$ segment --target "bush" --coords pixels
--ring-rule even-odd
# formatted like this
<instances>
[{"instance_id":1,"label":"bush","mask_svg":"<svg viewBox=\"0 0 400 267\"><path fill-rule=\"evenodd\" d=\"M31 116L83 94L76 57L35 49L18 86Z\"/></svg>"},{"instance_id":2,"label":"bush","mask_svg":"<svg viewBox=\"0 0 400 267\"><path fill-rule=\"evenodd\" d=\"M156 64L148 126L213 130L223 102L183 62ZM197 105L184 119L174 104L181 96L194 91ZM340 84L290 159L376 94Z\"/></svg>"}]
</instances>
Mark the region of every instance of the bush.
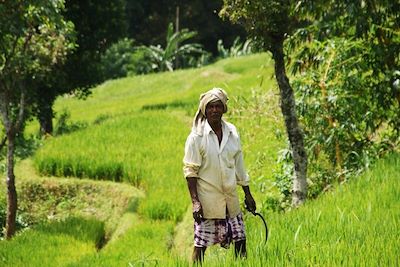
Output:
<instances>
[{"instance_id":1,"label":"bush","mask_svg":"<svg viewBox=\"0 0 400 267\"><path fill-rule=\"evenodd\" d=\"M130 58L130 62L128 66L127 67L128 71L128 75L131 76L137 74L145 74L153 72L154 67L153 66L150 59L149 55L142 49L135 49L133 53L131 54Z\"/></svg>"},{"instance_id":2,"label":"bush","mask_svg":"<svg viewBox=\"0 0 400 267\"><path fill-rule=\"evenodd\" d=\"M0 239L3 239L4 237L4 231L6 224L7 212L7 208L6 203L5 203L1 201L0 204L0 222L2 231L0 231ZM29 224L27 220L24 219L22 215L17 214L16 221L16 227L17 231L23 230L23 229L27 228Z\"/></svg>"},{"instance_id":3,"label":"bush","mask_svg":"<svg viewBox=\"0 0 400 267\"><path fill-rule=\"evenodd\" d=\"M134 40L126 38L122 39L112 45L105 52L101 57L101 62L103 77L104 80L112 79L122 77L127 77L132 60L132 55L134 52Z\"/></svg>"},{"instance_id":4,"label":"bush","mask_svg":"<svg viewBox=\"0 0 400 267\"><path fill-rule=\"evenodd\" d=\"M217 44L218 56L221 58L235 57L252 54L254 50L252 40L248 39L244 42L240 42L240 37L236 37L231 47L229 48L225 48L223 44L223 41L220 39Z\"/></svg>"},{"instance_id":5,"label":"bush","mask_svg":"<svg viewBox=\"0 0 400 267\"><path fill-rule=\"evenodd\" d=\"M55 136L69 133L82 129L86 128L88 126L87 123L83 122L69 122L69 120L71 116L69 111L67 110L63 110L57 119L56 125L54 130L54 134Z\"/></svg>"}]
</instances>

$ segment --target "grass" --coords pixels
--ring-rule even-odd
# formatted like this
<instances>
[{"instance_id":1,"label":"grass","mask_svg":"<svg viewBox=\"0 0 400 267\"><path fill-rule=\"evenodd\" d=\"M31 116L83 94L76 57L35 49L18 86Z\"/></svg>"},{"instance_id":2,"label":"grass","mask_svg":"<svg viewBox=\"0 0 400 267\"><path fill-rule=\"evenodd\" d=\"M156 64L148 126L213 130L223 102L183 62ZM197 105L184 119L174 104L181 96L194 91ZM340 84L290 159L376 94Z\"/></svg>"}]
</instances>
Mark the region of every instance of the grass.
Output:
<instances>
[{"instance_id":1,"label":"grass","mask_svg":"<svg viewBox=\"0 0 400 267\"><path fill-rule=\"evenodd\" d=\"M254 177L254 181L269 181L278 149L283 146L283 140L278 140L275 130L280 128L281 122L277 105L277 96L273 92L273 85L268 78L271 74L272 69L270 65L262 65L268 62L268 55L262 54L230 60L224 60L205 68L135 77L110 81L96 88L91 97L84 102L74 99L60 99L56 106L57 110L61 111L67 108L71 114L71 119L77 122L89 123L88 127L69 134L47 140L45 146L36 153L34 160L36 168L42 175L69 176L108 180L127 183L143 189L146 193L146 200L141 202L138 210L140 214L150 219L164 219L178 221L182 218L189 202L185 179L182 173L183 149L186 137L190 131L192 118L196 111L199 94L215 86L223 86L229 93L231 101L229 112L226 116L229 120L235 123L241 132L246 155L250 155L247 161L250 173ZM263 185L257 192L263 192L267 186Z\"/></svg>"},{"instance_id":2,"label":"grass","mask_svg":"<svg viewBox=\"0 0 400 267\"><path fill-rule=\"evenodd\" d=\"M199 94L215 86L220 86L227 90L230 97L229 110L225 117L236 125L241 135L246 164L252 179L251 187L259 206L268 195L275 194L272 177L278 150L285 146L285 137L278 105L277 93L271 80L272 68L267 55L262 54L221 61L205 68L127 78L109 81L94 89L93 94L85 102L72 97L58 99L55 108L59 115L66 108L71 114L71 122L87 125L71 133L49 138L31 160L21 162L17 168L17 186L22 205L28 213L38 213L38 217L52 215L61 222L51 222L31 228L10 241L0 243L0 261L8 266L111 266L188 266L192 243L192 223L189 197L182 173L183 146L190 129L192 117L196 111ZM400 155L394 154L381 162L371 171L343 186L338 187L299 209L284 213L263 212L270 226L270 238L266 246L263 241L264 231L261 221L249 214L245 215L248 238L248 260L234 261L232 249L227 251L214 247L207 252L205 266L357 266L398 266L400 206L399 178ZM99 243L108 232L107 244L98 251ZM91 217L96 219L72 218L65 220L69 215ZM27 131L33 131L34 125L29 125ZM36 167L39 175L32 170L32 164Z\"/></svg>"},{"instance_id":3,"label":"grass","mask_svg":"<svg viewBox=\"0 0 400 267\"><path fill-rule=\"evenodd\" d=\"M33 168L31 160L25 160L17 164L16 171L16 185L18 197L18 203L19 207L18 214L21 215L24 221L32 225L50 220L64 220L71 216L95 218L105 223L105 234L107 239L121 226L120 221L121 216L127 212L135 212L140 202L144 196L143 192L131 186L124 184L105 181L95 181L87 179L77 179L53 177L42 177L37 175ZM5 188L1 186L0 190L2 198L6 195Z\"/></svg>"},{"instance_id":4,"label":"grass","mask_svg":"<svg viewBox=\"0 0 400 267\"><path fill-rule=\"evenodd\" d=\"M169 250L172 244L174 224L169 221L145 220L147 221L141 221L139 225L131 228L117 241L106 246L100 253L94 254L90 254L69 266L139 266L163 266L170 259Z\"/></svg>"},{"instance_id":5,"label":"grass","mask_svg":"<svg viewBox=\"0 0 400 267\"><path fill-rule=\"evenodd\" d=\"M104 224L94 219L69 218L65 220L37 226L33 229L30 229L17 236L8 242L0 242L0 266L6 266L65 266L69 262L75 262L85 255L95 253L104 235Z\"/></svg>"},{"instance_id":6,"label":"grass","mask_svg":"<svg viewBox=\"0 0 400 267\"><path fill-rule=\"evenodd\" d=\"M398 226L400 219L400 206L398 200L400 196L400 178L397 170L400 165L400 154L394 154L381 161L371 170L354 180L327 193L317 200L311 201L301 208L285 213L265 213L270 231L270 236L267 244L264 243L264 230L261 221L249 214L244 215L248 237L248 258L244 260L234 260L232 248L228 251L214 247L206 253L205 266L304 266L397 266L399 262L398 256L400 252L398 244L400 237ZM102 234L102 225L95 221L72 219L66 222L50 224L42 228L28 230L9 242L0 243L0 257L7 266L24 266L28 261L30 266L189 266L188 254L180 255L173 248L174 222L132 218L136 223L117 239L110 242L98 253L95 248ZM191 220L187 220L186 226L191 227Z\"/></svg>"},{"instance_id":7,"label":"grass","mask_svg":"<svg viewBox=\"0 0 400 267\"><path fill-rule=\"evenodd\" d=\"M393 154L380 162L371 170L347 184L338 187L316 200L307 202L304 207L285 213L272 213L264 212L270 231L268 243L264 243L265 234L263 225L260 219L246 213L245 220L248 237L248 247L249 257L245 262L233 260L232 249L227 252L214 246L206 255L205 266L240 266L244 264L251 266L398 266L400 249L399 243L400 237L399 227L400 217L400 177L398 170L400 163L400 154ZM192 228L190 219L185 228ZM174 266L173 260L169 266Z\"/></svg>"}]
</instances>

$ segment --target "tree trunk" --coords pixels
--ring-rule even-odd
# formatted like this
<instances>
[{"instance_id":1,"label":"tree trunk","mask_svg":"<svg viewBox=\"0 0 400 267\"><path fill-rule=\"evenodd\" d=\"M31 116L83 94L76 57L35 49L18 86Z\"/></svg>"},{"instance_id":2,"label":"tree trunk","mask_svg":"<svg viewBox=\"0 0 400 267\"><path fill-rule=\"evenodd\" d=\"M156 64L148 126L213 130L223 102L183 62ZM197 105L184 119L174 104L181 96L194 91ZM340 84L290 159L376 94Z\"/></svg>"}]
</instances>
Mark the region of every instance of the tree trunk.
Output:
<instances>
[{"instance_id":1,"label":"tree trunk","mask_svg":"<svg viewBox=\"0 0 400 267\"><path fill-rule=\"evenodd\" d=\"M307 155L304 146L303 136L298 121L296 113L294 93L289 83L289 80L286 74L283 50L283 38L276 38L272 43L271 51L275 62L275 74L280 92L280 103L281 109L285 122L286 129L290 143L294 164L295 173L293 179L293 188L292 205L296 207L302 204L306 200L307 192Z\"/></svg>"},{"instance_id":2,"label":"tree trunk","mask_svg":"<svg viewBox=\"0 0 400 267\"><path fill-rule=\"evenodd\" d=\"M14 166L14 160L15 138L15 133L9 130L8 129L7 137L8 141L7 160L7 176L6 180L7 190L7 200L8 198L7 207L6 231L5 235L8 240L15 234L16 228L16 223L17 201L17 194L15 185Z\"/></svg>"},{"instance_id":3,"label":"tree trunk","mask_svg":"<svg viewBox=\"0 0 400 267\"><path fill-rule=\"evenodd\" d=\"M40 124L40 134L43 135L51 135L53 132L53 116L54 118L53 106L55 99L56 98L53 92L55 91L50 88L45 87L40 90L38 90L37 103L38 101L38 110L37 117Z\"/></svg>"},{"instance_id":4,"label":"tree trunk","mask_svg":"<svg viewBox=\"0 0 400 267\"><path fill-rule=\"evenodd\" d=\"M39 107L39 111L38 118L40 125L40 134L43 135L51 135L53 132L53 123L52 121L53 117L53 113L52 104L47 104L42 106L41 104Z\"/></svg>"}]
</instances>

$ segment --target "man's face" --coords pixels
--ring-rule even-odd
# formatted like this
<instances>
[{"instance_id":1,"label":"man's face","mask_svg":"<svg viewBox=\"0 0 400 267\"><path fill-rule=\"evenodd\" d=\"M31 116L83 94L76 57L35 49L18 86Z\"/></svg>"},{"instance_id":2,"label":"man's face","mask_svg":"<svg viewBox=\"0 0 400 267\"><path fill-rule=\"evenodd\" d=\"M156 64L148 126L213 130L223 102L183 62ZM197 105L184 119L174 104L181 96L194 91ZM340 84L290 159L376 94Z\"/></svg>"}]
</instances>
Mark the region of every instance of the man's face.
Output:
<instances>
[{"instance_id":1,"label":"man's face","mask_svg":"<svg viewBox=\"0 0 400 267\"><path fill-rule=\"evenodd\" d=\"M224 111L224 106L222 102L220 101L215 101L217 102L208 103L206 107L206 117L209 123L213 123L220 122Z\"/></svg>"}]
</instances>

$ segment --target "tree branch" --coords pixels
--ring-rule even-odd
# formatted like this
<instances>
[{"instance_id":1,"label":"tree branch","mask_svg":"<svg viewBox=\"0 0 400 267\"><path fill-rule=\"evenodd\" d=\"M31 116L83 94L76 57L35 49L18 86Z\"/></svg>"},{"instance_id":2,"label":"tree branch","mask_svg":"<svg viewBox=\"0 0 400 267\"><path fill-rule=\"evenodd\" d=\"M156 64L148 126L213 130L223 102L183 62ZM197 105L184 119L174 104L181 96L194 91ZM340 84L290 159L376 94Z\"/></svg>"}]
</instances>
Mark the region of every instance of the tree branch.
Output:
<instances>
[{"instance_id":1,"label":"tree branch","mask_svg":"<svg viewBox=\"0 0 400 267\"><path fill-rule=\"evenodd\" d=\"M18 132L19 132L20 128L21 127L24 120L25 110L25 85L22 85L20 90L21 90L20 100L20 104L18 116L15 125L15 131Z\"/></svg>"}]
</instances>

